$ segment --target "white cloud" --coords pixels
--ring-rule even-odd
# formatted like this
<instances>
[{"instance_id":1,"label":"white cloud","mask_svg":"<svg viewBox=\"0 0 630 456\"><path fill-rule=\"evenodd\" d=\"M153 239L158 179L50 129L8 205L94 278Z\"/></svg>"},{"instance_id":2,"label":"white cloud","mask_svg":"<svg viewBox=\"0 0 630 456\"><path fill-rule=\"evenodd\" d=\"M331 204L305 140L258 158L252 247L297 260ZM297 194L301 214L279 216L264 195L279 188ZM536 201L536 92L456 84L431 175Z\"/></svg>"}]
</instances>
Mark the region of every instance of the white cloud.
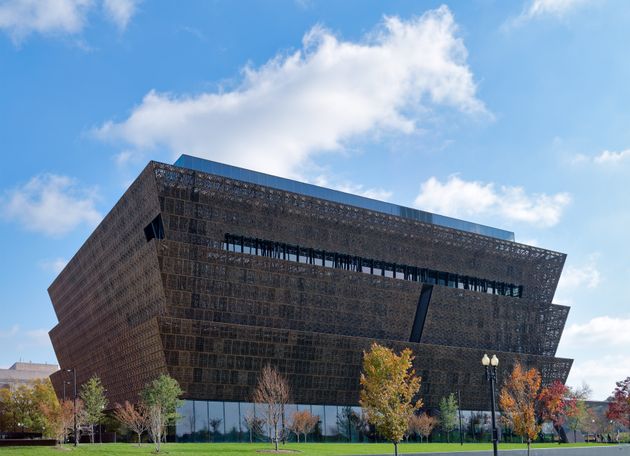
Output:
<instances>
[{"instance_id":1,"label":"white cloud","mask_svg":"<svg viewBox=\"0 0 630 456\"><path fill-rule=\"evenodd\" d=\"M618 152L605 150L594 156L590 156L585 154L576 154L571 159L571 164L576 165L589 164L593 164L602 166L617 165L626 160L630 160L630 149L626 149Z\"/></svg>"},{"instance_id":2,"label":"white cloud","mask_svg":"<svg viewBox=\"0 0 630 456\"><path fill-rule=\"evenodd\" d=\"M623 160L630 159L630 149L628 149L618 152L613 152L606 150L603 151L598 155L593 158L594 163L604 165L610 164L611 165L618 164Z\"/></svg>"},{"instance_id":3,"label":"white cloud","mask_svg":"<svg viewBox=\"0 0 630 456\"><path fill-rule=\"evenodd\" d=\"M561 340L561 347L565 349L586 348L596 345L606 347L625 347L630 346L630 318L626 318L603 316L594 318L583 324L572 324L564 330Z\"/></svg>"},{"instance_id":4,"label":"white cloud","mask_svg":"<svg viewBox=\"0 0 630 456\"><path fill-rule=\"evenodd\" d=\"M1 213L6 219L18 222L29 231L40 232L52 236L62 235L82 224L92 227L98 224L102 218L101 214L95 209L96 196L94 191L79 187L76 181L70 177L51 174L43 174L34 177L26 184L6 193L6 197L0 200Z\"/></svg>"},{"instance_id":5,"label":"white cloud","mask_svg":"<svg viewBox=\"0 0 630 456\"><path fill-rule=\"evenodd\" d=\"M508 25L515 26L521 25L526 22L535 19L547 17L554 18L562 18L587 3L592 2L592 0L529 0L525 5L520 15L512 20L508 21Z\"/></svg>"},{"instance_id":6,"label":"white cloud","mask_svg":"<svg viewBox=\"0 0 630 456\"><path fill-rule=\"evenodd\" d=\"M588 384L592 390L591 398L594 400L604 400L611 395L615 387L615 382L625 379L628 375L628 366L630 366L630 355L620 354L608 354L604 348L595 359L586 359L583 355L575 359L575 360L566 383L573 386L578 386L584 383Z\"/></svg>"},{"instance_id":7,"label":"white cloud","mask_svg":"<svg viewBox=\"0 0 630 456\"><path fill-rule=\"evenodd\" d=\"M15 41L19 41L33 32L44 34L58 33L67 34L74 34L80 32L85 24L87 11L92 4L92 0L8 0L0 3L0 29L4 29Z\"/></svg>"},{"instance_id":8,"label":"white cloud","mask_svg":"<svg viewBox=\"0 0 630 456\"><path fill-rule=\"evenodd\" d=\"M0 30L4 30L12 39L17 44L32 33L37 33L45 35L75 35L81 33L88 21L88 13L101 1L93 0L0 0ZM114 22L119 28L124 29L135 11L138 0L103 0L103 8L108 18Z\"/></svg>"},{"instance_id":9,"label":"white cloud","mask_svg":"<svg viewBox=\"0 0 630 456\"><path fill-rule=\"evenodd\" d=\"M483 103L476 98L476 88L471 71L466 63L467 52L463 42L456 34L457 28L450 10L444 6L407 21L394 17L385 18L383 25L360 42L343 41L322 27L316 26L303 37L303 48L289 55L277 55L259 68L248 66L243 70L243 80L236 89L188 96L150 91L125 121L109 121L94 131L99 138L123 142L139 151L163 147L174 156L185 153L294 178L308 166L314 154L342 150L345 143L362 135L376 135L384 131L412 133L425 110L438 105L450 107L471 114L487 114Z\"/></svg>"},{"instance_id":10,"label":"white cloud","mask_svg":"<svg viewBox=\"0 0 630 456\"><path fill-rule=\"evenodd\" d=\"M571 296L579 293L583 293L585 289L593 289L598 287L601 282L601 274L598 269L597 264L598 255L594 254L589 256L586 262L579 266L571 265L565 266L559 281L556 294L554 301L559 304L570 305L573 301Z\"/></svg>"},{"instance_id":11,"label":"white cloud","mask_svg":"<svg viewBox=\"0 0 630 456\"><path fill-rule=\"evenodd\" d=\"M103 7L108 17L122 30L126 28L131 18L135 14L139 1L137 0L103 0Z\"/></svg>"},{"instance_id":12,"label":"white cloud","mask_svg":"<svg viewBox=\"0 0 630 456\"><path fill-rule=\"evenodd\" d=\"M469 217L488 216L499 217L510 222L521 222L543 227L553 226L558 223L564 209L569 203L571 199L569 193L558 193L553 195L541 194L527 194L522 187L501 186L497 188L494 183L486 183L478 181L465 181L456 175L452 175L443 183L433 176L421 184L420 192L413 204L420 209L454 217Z\"/></svg>"},{"instance_id":13,"label":"white cloud","mask_svg":"<svg viewBox=\"0 0 630 456\"><path fill-rule=\"evenodd\" d=\"M39 265L42 269L58 274L63 270L68 263L68 259L57 257L59 258L40 260Z\"/></svg>"}]
</instances>

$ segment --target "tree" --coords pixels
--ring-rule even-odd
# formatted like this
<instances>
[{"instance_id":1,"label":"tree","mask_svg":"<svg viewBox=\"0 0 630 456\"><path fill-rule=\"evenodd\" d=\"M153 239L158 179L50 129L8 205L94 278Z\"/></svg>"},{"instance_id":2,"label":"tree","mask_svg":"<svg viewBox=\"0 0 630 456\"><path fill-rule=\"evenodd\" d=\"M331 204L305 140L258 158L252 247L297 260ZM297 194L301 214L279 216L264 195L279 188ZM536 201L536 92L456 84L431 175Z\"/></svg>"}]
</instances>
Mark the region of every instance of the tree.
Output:
<instances>
[{"instance_id":1,"label":"tree","mask_svg":"<svg viewBox=\"0 0 630 456\"><path fill-rule=\"evenodd\" d=\"M275 444L275 450L278 451L279 434L278 427L283 415L285 406L289 401L290 395L290 390L287 380L273 367L267 364L261 371L256 388L253 395L253 402L263 405L265 421L273 433L272 439Z\"/></svg>"},{"instance_id":2,"label":"tree","mask_svg":"<svg viewBox=\"0 0 630 456\"><path fill-rule=\"evenodd\" d=\"M308 410L296 411L298 412L293 413L289 426L289 430L295 434L298 444L300 440L300 434L304 434L304 440L306 443L306 436L314 430L317 425L319 421L319 417L311 414Z\"/></svg>"},{"instance_id":3,"label":"tree","mask_svg":"<svg viewBox=\"0 0 630 456\"><path fill-rule=\"evenodd\" d=\"M137 434L138 442L138 446L141 446L141 434L148 430L148 425L149 423L147 410L144 404L140 403L135 405L130 403L129 401L125 401L124 405L116 404L114 415L117 420L129 429Z\"/></svg>"},{"instance_id":4,"label":"tree","mask_svg":"<svg viewBox=\"0 0 630 456\"><path fill-rule=\"evenodd\" d=\"M627 377L625 380L616 382L616 387L613 392L612 401L609 403L606 417L617 422L626 427L630 427L630 377Z\"/></svg>"},{"instance_id":5,"label":"tree","mask_svg":"<svg viewBox=\"0 0 630 456\"><path fill-rule=\"evenodd\" d=\"M548 386L542 388L538 395L538 413L541 423L545 421L551 421L555 430L559 431L560 427L564 424L568 398L569 388L560 381L555 380Z\"/></svg>"},{"instance_id":6,"label":"tree","mask_svg":"<svg viewBox=\"0 0 630 456\"><path fill-rule=\"evenodd\" d=\"M183 402L178 398L182 395L182 391L178 382L167 374L162 374L147 385L141 394L142 401L145 405L148 419L148 428L150 436L155 445L155 452L160 453L162 438L167 426L176 422L178 417L176 410Z\"/></svg>"},{"instance_id":7,"label":"tree","mask_svg":"<svg viewBox=\"0 0 630 456\"><path fill-rule=\"evenodd\" d=\"M363 352L363 371L360 378L360 383L362 387L360 394L360 403L366 412L369 422L374 425L378 433L394 444L394 454L398 455L398 444L405 436L410 418L422 404L422 400L412 401L419 391L421 379L415 376L412 364L414 358L410 349L406 348L398 355L391 350L374 342L369 352Z\"/></svg>"},{"instance_id":8,"label":"tree","mask_svg":"<svg viewBox=\"0 0 630 456\"><path fill-rule=\"evenodd\" d=\"M47 423L46 428L48 430L47 435L54 437L59 443L64 443L69 431L73 426L74 414L73 403L70 399L54 404L43 402L40 406L43 415Z\"/></svg>"},{"instance_id":9,"label":"tree","mask_svg":"<svg viewBox=\"0 0 630 456\"><path fill-rule=\"evenodd\" d=\"M426 438L428 444L428 438L431 434L433 430L438 424L438 419L427 414L428 413L423 413L418 415L414 414L410 419L409 424L409 430L410 434L419 435L422 443L422 437Z\"/></svg>"},{"instance_id":10,"label":"tree","mask_svg":"<svg viewBox=\"0 0 630 456\"><path fill-rule=\"evenodd\" d=\"M531 442L537 435L540 430L540 427L536 419L536 402L541 384L541 377L539 372L535 368L525 371L517 361L512 372L506 380L500 392L499 404L503 414L502 418L507 421L512 427L515 433L523 438L527 441L528 456L529 455Z\"/></svg>"},{"instance_id":11,"label":"tree","mask_svg":"<svg viewBox=\"0 0 630 456\"><path fill-rule=\"evenodd\" d=\"M442 428L447 434L447 442L450 442L450 432L456 428L458 423L458 411L457 400L453 392L450 395L441 399L439 404L440 414L440 424Z\"/></svg>"},{"instance_id":12,"label":"tree","mask_svg":"<svg viewBox=\"0 0 630 456\"><path fill-rule=\"evenodd\" d=\"M583 430L589 415L585 402L589 397L591 393L591 388L587 385L583 383L582 387L576 388L569 387L567 394L565 413L567 421L567 426L573 431L574 441L577 441L577 430Z\"/></svg>"},{"instance_id":13,"label":"tree","mask_svg":"<svg viewBox=\"0 0 630 456\"><path fill-rule=\"evenodd\" d=\"M245 414L243 420L243 424L248 430L250 443L253 443L253 439L254 435L262 433L262 427L264 423L263 419L256 416L253 409L249 409Z\"/></svg>"},{"instance_id":14,"label":"tree","mask_svg":"<svg viewBox=\"0 0 630 456\"><path fill-rule=\"evenodd\" d=\"M79 396L82 400L84 405L85 417L90 430L90 438L92 445L94 442L94 431L95 425L100 423L104 415L104 410L108 403L108 402L105 396L105 389L103 386L99 377L94 375L85 383L81 387Z\"/></svg>"}]
</instances>

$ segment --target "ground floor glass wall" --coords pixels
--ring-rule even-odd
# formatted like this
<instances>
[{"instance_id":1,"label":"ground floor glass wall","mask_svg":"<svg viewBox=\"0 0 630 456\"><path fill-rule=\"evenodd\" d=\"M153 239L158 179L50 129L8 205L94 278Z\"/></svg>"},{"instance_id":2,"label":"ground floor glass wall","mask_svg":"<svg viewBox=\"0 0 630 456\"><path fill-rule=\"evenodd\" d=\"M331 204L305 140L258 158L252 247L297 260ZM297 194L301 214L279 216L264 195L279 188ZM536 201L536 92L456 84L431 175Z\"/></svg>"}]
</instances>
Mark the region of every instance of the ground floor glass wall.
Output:
<instances>
[{"instance_id":1,"label":"ground floor glass wall","mask_svg":"<svg viewBox=\"0 0 630 456\"><path fill-rule=\"evenodd\" d=\"M268 427L264 425L250 432L247 417L254 416L262 419L264 415L263 406L259 404L236 402L229 402L186 400L178 410L180 417L176 426L176 440L182 442L223 442L250 441L269 441L272 433ZM289 427L293 414L298 411L306 410L320 419L313 432L306 437L308 441L368 441L367 428L364 433L360 423L364 422L361 407L352 407L298 404L290 404L285 407L284 421L285 427ZM296 436L288 433L284 436L288 441L294 441Z\"/></svg>"}]
</instances>

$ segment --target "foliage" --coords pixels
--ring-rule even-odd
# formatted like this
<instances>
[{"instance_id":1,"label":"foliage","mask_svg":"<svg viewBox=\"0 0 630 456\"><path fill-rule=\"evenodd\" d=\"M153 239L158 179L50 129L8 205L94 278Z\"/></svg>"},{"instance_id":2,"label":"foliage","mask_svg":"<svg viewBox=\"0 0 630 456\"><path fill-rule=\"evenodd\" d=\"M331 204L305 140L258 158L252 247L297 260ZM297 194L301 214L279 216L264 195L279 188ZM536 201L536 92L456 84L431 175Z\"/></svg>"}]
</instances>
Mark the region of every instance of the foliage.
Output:
<instances>
[{"instance_id":1,"label":"foliage","mask_svg":"<svg viewBox=\"0 0 630 456\"><path fill-rule=\"evenodd\" d=\"M422 442L422 437L426 438L428 444L428 438L432 432L439 422L438 418L430 416L426 412L418 415L412 415L409 421L409 426L408 424L410 434L419 435Z\"/></svg>"},{"instance_id":2,"label":"foliage","mask_svg":"<svg viewBox=\"0 0 630 456\"><path fill-rule=\"evenodd\" d=\"M299 444L300 439L300 435L304 435L304 442L306 442L307 435L313 431L317 425L319 421L319 417L311 414L308 410L304 410L293 413L289 426L289 430L295 434Z\"/></svg>"},{"instance_id":3,"label":"foliage","mask_svg":"<svg viewBox=\"0 0 630 456\"><path fill-rule=\"evenodd\" d=\"M613 396L612 400L609 404L606 415L609 419L617 422L626 427L630 427L630 377L627 377L625 380L616 382L616 387L613 392Z\"/></svg>"},{"instance_id":4,"label":"foliage","mask_svg":"<svg viewBox=\"0 0 630 456\"><path fill-rule=\"evenodd\" d=\"M148 428L150 436L155 445L155 452L160 453L162 437L168 425L176 423L178 416L176 410L182 403L179 398L183 392L178 382L167 374L162 374L147 385L141 394L142 401L145 405L148 419Z\"/></svg>"},{"instance_id":5,"label":"foliage","mask_svg":"<svg viewBox=\"0 0 630 456\"><path fill-rule=\"evenodd\" d=\"M591 421L590 418L589 411L586 406L585 400L587 400L590 395L590 388L585 383L579 388L568 388L565 411L567 425L574 435L574 441L577 441L577 431L579 430L583 431L586 425Z\"/></svg>"},{"instance_id":6,"label":"foliage","mask_svg":"<svg viewBox=\"0 0 630 456\"><path fill-rule=\"evenodd\" d=\"M69 431L73 426L74 418L74 413L73 402L69 400L65 400L57 403L51 403L43 402L40 404L40 408L46 421L47 435L55 438L60 443L65 442Z\"/></svg>"},{"instance_id":7,"label":"foliage","mask_svg":"<svg viewBox=\"0 0 630 456\"><path fill-rule=\"evenodd\" d=\"M539 372L534 368L525 371L517 361L512 372L508 377L500 393L499 405L503 413L502 418L508 421L516 434L527 440L529 454L531 441L536 437L540 429L536 419L536 413L535 406L541 384L541 377Z\"/></svg>"},{"instance_id":8,"label":"foliage","mask_svg":"<svg viewBox=\"0 0 630 456\"><path fill-rule=\"evenodd\" d=\"M410 418L422 404L422 400L412 401L419 391L421 379L415 376L415 372L412 367L412 362L414 358L410 349L406 348L398 355L391 350L374 342L369 352L364 352L363 369L360 380L362 388L360 394L360 403L366 412L369 422L375 426L378 433L394 444L395 455L398 455L398 444L405 436Z\"/></svg>"},{"instance_id":9,"label":"foliage","mask_svg":"<svg viewBox=\"0 0 630 456\"><path fill-rule=\"evenodd\" d=\"M556 429L563 425L565 420L565 413L567 405L567 397L570 389L558 380L554 380L550 385L542 388L538 395L538 415L541 421L551 421Z\"/></svg>"},{"instance_id":10,"label":"foliage","mask_svg":"<svg viewBox=\"0 0 630 456\"><path fill-rule=\"evenodd\" d=\"M141 444L141 434L148 430L149 421L147 407L142 403L132 404L128 401L125 401L124 405L117 404L113 413L114 413L115 418L129 429L137 434L138 442L139 447Z\"/></svg>"},{"instance_id":11,"label":"foliage","mask_svg":"<svg viewBox=\"0 0 630 456\"><path fill-rule=\"evenodd\" d=\"M105 396L105 390L99 377L94 375L85 383L81 387L79 395L84 405L85 419L89 427L91 443L94 443L94 427L101 422L104 416L104 410L108 403L108 402Z\"/></svg>"},{"instance_id":12,"label":"foliage","mask_svg":"<svg viewBox=\"0 0 630 456\"><path fill-rule=\"evenodd\" d=\"M249 435L249 439L250 443L253 443L253 437L258 434L262 434L264 421L263 419L256 416L253 409L249 409L245 414L243 418L243 422L244 426L248 429Z\"/></svg>"},{"instance_id":13,"label":"foliage","mask_svg":"<svg viewBox=\"0 0 630 456\"><path fill-rule=\"evenodd\" d=\"M48 411L60 406L51 383L49 379L37 379L13 389L0 388L0 431L17 431L40 432L46 436L55 437L54 423L48 420L54 415L44 413L42 406Z\"/></svg>"},{"instance_id":14,"label":"foliage","mask_svg":"<svg viewBox=\"0 0 630 456\"><path fill-rule=\"evenodd\" d=\"M265 420L268 425L273 431L273 439L276 451L278 450L279 437L278 426L284 412L284 407L289 401L290 395L290 391L288 383L284 377L272 366L266 364L263 368L259 377L257 385L253 395L253 402L264 405L264 412Z\"/></svg>"},{"instance_id":15,"label":"foliage","mask_svg":"<svg viewBox=\"0 0 630 456\"><path fill-rule=\"evenodd\" d=\"M447 434L447 442L450 442L450 432L456 428L458 423L458 409L457 400L454 393L451 393L450 395L441 399L439 404L440 414L440 419L439 421L442 428Z\"/></svg>"}]
</instances>

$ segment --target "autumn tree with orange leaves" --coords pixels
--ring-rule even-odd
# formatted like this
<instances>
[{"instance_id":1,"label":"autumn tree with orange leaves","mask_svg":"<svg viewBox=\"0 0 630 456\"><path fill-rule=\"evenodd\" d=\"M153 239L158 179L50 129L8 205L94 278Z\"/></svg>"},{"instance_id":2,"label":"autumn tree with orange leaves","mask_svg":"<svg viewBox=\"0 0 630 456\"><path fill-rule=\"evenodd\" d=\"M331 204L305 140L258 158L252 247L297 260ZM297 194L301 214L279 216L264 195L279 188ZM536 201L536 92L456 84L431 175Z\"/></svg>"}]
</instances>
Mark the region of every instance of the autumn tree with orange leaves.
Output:
<instances>
[{"instance_id":1,"label":"autumn tree with orange leaves","mask_svg":"<svg viewBox=\"0 0 630 456\"><path fill-rule=\"evenodd\" d=\"M362 388L360 394L360 404L366 412L369 422L374 425L378 433L394 444L394 453L398 456L398 444L404 437L407 432L409 420L414 413L423 403L420 399L413 401L420 387L421 379L416 376L412 364L414 358L410 349L406 348L398 355L389 348L373 343L369 352L364 352L363 369L360 380Z\"/></svg>"},{"instance_id":2,"label":"autumn tree with orange leaves","mask_svg":"<svg viewBox=\"0 0 630 456\"><path fill-rule=\"evenodd\" d=\"M537 435L540 430L540 426L537 422L536 415L536 404L541 385L541 374L534 368L525 371L520 363L516 363L512 372L506 380L501 390L499 400L499 404L503 414L502 418L508 422L512 427L515 433L527 441L527 450L529 455L531 442Z\"/></svg>"}]
</instances>

